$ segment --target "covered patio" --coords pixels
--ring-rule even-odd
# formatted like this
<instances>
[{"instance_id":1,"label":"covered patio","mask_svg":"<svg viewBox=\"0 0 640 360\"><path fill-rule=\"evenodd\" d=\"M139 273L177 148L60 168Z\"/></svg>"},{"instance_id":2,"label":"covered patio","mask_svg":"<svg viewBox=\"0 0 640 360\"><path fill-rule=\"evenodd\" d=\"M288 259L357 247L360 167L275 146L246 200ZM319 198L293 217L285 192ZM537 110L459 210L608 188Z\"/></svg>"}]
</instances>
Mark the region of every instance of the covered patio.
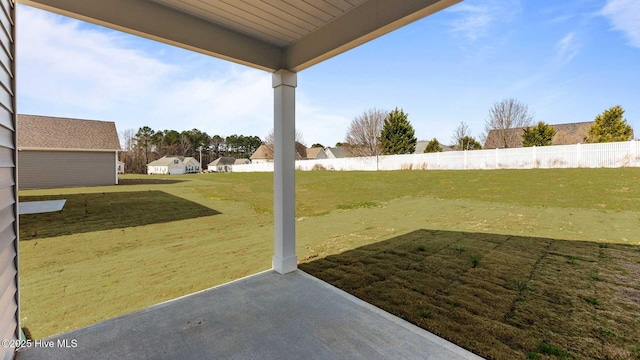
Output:
<instances>
[{"instance_id":1,"label":"covered patio","mask_svg":"<svg viewBox=\"0 0 640 360\"><path fill-rule=\"evenodd\" d=\"M298 270L295 237L295 93L298 72L355 47L457 3L462 0L109 0L19 0L24 4L263 70L272 73L274 93L274 249L272 270L55 337L48 340L77 339L76 348L24 348L16 354L18 359L61 358L254 358L391 358L468 359L476 356L440 338L359 300ZM6 266L2 276L13 296L0 295L4 301L11 304L2 324L5 333L20 337L18 253L18 237L3 231L4 240L15 253L11 266ZM9 30L14 33L15 5L12 0L2 0ZM2 193L11 197L13 214L5 214L17 235L17 191ZM12 37L2 39L5 47L15 51ZM0 358L11 358L14 354L5 352ZM12 77L11 88L15 90L15 81Z\"/></svg>"},{"instance_id":2,"label":"covered patio","mask_svg":"<svg viewBox=\"0 0 640 360\"><path fill-rule=\"evenodd\" d=\"M270 270L194 294L47 339L56 343L55 347L33 347L19 351L16 358L21 360L90 359L293 359L481 359L475 355L424 330L381 310L299 270L285 275ZM77 340L77 347L59 348L57 343L72 344Z\"/></svg>"}]
</instances>

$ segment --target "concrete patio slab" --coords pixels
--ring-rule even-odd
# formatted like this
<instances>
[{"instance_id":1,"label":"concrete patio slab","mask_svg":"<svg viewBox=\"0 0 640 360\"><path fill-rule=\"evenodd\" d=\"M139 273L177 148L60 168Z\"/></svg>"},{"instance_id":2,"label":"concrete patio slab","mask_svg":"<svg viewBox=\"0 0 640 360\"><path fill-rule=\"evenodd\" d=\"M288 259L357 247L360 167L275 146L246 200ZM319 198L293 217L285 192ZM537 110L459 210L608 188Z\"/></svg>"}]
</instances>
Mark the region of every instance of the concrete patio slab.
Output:
<instances>
[{"instance_id":1,"label":"concrete patio slab","mask_svg":"<svg viewBox=\"0 0 640 360\"><path fill-rule=\"evenodd\" d=\"M66 198L61 200L38 201L26 202L19 202L19 215L28 214L32 214L54 212L62 210L66 202Z\"/></svg>"},{"instance_id":2,"label":"concrete patio slab","mask_svg":"<svg viewBox=\"0 0 640 360\"><path fill-rule=\"evenodd\" d=\"M47 339L50 348L38 347L22 348L17 355L17 360L55 359L306 359L481 359L475 355L447 341L358 299L297 269L297 271L284 275L269 271L250 276L236 281Z\"/></svg>"}]
</instances>

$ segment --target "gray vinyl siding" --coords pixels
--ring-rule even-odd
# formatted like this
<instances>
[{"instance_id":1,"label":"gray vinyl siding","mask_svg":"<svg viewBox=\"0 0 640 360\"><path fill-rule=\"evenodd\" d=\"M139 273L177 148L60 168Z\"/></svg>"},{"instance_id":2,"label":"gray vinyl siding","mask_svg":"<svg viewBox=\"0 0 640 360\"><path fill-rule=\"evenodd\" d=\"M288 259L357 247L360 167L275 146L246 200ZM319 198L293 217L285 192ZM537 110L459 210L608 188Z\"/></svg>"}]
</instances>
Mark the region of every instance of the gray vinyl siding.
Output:
<instances>
[{"instance_id":1,"label":"gray vinyl siding","mask_svg":"<svg viewBox=\"0 0 640 360\"><path fill-rule=\"evenodd\" d=\"M115 152L91 152L69 151L40 151L22 150L17 152L19 165L18 169L19 189L26 189L51 188L85 186L112 185L116 184L116 157Z\"/></svg>"},{"instance_id":2,"label":"gray vinyl siding","mask_svg":"<svg viewBox=\"0 0 640 360\"><path fill-rule=\"evenodd\" d=\"M16 122L15 81L15 63L14 59L15 51L14 41L15 37L15 6L12 0L0 0L0 339L18 339L20 332L19 322L18 265L18 242L17 195L16 172L16 141L15 126ZM13 349L0 347L0 360L13 359L14 355Z\"/></svg>"}]
</instances>

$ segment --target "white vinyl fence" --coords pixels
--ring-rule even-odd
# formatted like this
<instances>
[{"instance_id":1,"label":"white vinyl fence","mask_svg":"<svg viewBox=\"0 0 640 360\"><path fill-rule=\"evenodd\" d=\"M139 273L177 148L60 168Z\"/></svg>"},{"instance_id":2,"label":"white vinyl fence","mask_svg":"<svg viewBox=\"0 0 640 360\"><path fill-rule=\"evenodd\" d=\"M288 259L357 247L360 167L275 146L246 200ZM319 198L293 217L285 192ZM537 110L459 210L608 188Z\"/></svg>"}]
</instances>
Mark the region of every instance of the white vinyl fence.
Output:
<instances>
[{"instance_id":1,"label":"white vinyl fence","mask_svg":"<svg viewBox=\"0 0 640 360\"><path fill-rule=\"evenodd\" d=\"M417 170L511 169L554 168L599 168L640 167L640 141L567 145L487 150L457 151L436 153L401 155L313 160L302 160L296 161L296 169L305 171L314 170L359 171L394 170L412 169ZM233 165L233 172L273 172L273 163L256 164Z\"/></svg>"}]
</instances>

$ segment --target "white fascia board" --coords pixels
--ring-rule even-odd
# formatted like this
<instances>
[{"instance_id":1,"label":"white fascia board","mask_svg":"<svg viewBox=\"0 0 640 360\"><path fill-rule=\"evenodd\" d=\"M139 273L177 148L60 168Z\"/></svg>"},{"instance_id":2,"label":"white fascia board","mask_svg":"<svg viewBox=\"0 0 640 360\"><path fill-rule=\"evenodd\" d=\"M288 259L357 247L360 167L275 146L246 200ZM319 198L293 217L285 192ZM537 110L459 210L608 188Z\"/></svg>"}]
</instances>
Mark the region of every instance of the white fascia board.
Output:
<instances>
[{"instance_id":1,"label":"white fascia board","mask_svg":"<svg viewBox=\"0 0 640 360\"><path fill-rule=\"evenodd\" d=\"M146 38L194 51L255 68L271 72L281 69L284 65L283 49L254 38L149 0L18 0L18 2L27 5Z\"/></svg>"},{"instance_id":2,"label":"white fascia board","mask_svg":"<svg viewBox=\"0 0 640 360\"><path fill-rule=\"evenodd\" d=\"M390 32L462 1L463 0L370 0L288 46L285 53L285 68L298 72L330 58Z\"/></svg>"},{"instance_id":3,"label":"white fascia board","mask_svg":"<svg viewBox=\"0 0 640 360\"><path fill-rule=\"evenodd\" d=\"M21 151L38 151L61 152L117 152L122 150L116 149L94 149L72 148L51 148L31 147L20 147L16 150Z\"/></svg>"}]
</instances>

